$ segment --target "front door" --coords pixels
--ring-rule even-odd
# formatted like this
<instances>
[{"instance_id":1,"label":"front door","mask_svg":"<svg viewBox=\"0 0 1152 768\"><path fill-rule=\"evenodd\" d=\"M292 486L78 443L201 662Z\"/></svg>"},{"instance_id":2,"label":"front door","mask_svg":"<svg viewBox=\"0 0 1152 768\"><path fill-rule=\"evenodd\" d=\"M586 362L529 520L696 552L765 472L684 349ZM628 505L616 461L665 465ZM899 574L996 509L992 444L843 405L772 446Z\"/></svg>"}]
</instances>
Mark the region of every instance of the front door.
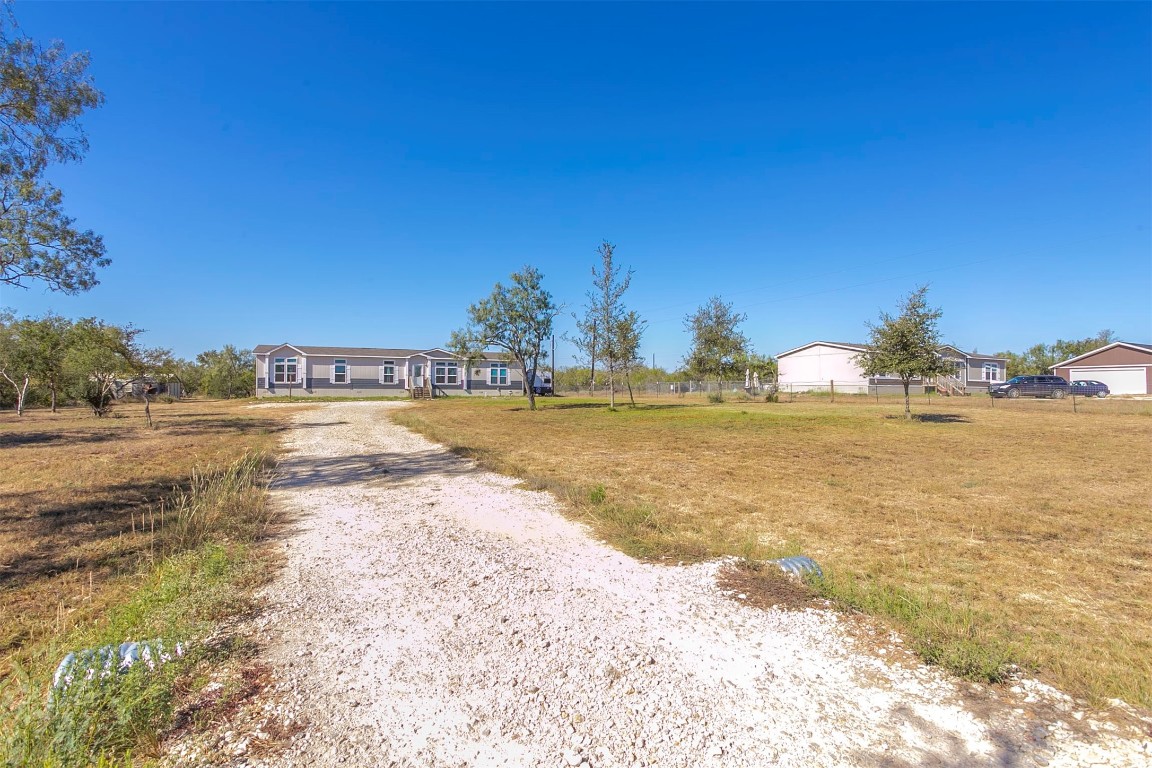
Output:
<instances>
[{"instance_id":1,"label":"front door","mask_svg":"<svg viewBox=\"0 0 1152 768\"><path fill-rule=\"evenodd\" d=\"M411 388L421 388L425 386L425 364L421 363L411 363Z\"/></svg>"}]
</instances>

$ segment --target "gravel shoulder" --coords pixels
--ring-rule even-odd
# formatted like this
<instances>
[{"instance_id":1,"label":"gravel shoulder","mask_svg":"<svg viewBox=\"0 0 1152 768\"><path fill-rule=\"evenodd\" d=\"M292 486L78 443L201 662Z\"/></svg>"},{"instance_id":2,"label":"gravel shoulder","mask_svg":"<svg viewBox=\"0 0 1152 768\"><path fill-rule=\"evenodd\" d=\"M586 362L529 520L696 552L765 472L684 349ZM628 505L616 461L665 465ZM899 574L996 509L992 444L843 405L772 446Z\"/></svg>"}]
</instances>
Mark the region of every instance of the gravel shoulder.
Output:
<instances>
[{"instance_id":1,"label":"gravel shoulder","mask_svg":"<svg viewBox=\"0 0 1152 768\"><path fill-rule=\"evenodd\" d=\"M515 480L486 472L391 422L388 414L403 403L331 403L296 416L272 497L294 522L283 545L283 573L263 592L267 608L247 629L259 642L272 682L252 703L243 725L225 725L212 747L184 743L169 750L174 764L277 766L693 766L1144 766L1152 763L1152 744L1090 719L1055 691L1024 680L1009 693L978 695L941 673L853 639L840 617L830 612L759 610L742 604L716 586L719 562L672 568L636 562L590 537L585 528L564 518L551 496L518 488ZM287 735L272 750L253 748L272 731Z\"/></svg>"}]
</instances>

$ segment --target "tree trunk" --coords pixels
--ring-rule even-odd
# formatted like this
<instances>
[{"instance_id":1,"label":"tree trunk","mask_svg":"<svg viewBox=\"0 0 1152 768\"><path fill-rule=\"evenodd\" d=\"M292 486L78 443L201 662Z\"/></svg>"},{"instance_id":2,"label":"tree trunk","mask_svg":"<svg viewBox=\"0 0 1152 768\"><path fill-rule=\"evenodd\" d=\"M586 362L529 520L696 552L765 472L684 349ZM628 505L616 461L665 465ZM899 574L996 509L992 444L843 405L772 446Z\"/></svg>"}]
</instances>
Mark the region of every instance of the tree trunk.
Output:
<instances>
[{"instance_id":1,"label":"tree trunk","mask_svg":"<svg viewBox=\"0 0 1152 768\"><path fill-rule=\"evenodd\" d=\"M57 392L55 382L50 383L51 407L51 413L57 413Z\"/></svg>"},{"instance_id":2,"label":"tree trunk","mask_svg":"<svg viewBox=\"0 0 1152 768\"><path fill-rule=\"evenodd\" d=\"M150 411L150 400L147 391L142 392L145 407L144 411L148 428L153 428L153 424Z\"/></svg>"},{"instance_id":3,"label":"tree trunk","mask_svg":"<svg viewBox=\"0 0 1152 768\"><path fill-rule=\"evenodd\" d=\"M612 365L608 365L608 383L609 391L610 409L615 409L614 392L614 371Z\"/></svg>"},{"instance_id":4,"label":"tree trunk","mask_svg":"<svg viewBox=\"0 0 1152 768\"><path fill-rule=\"evenodd\" d=\"M635 407L636 405L633 392L630 381L630 374L626 369L625 374L626 383L628 390L631 407Z\"/></svg>"},{"instance_id":5,"label":"tree trunk","mask_svg":"<svg viewBox=\"0 0 1152 768\"><path fill-rule=\"evenodd\" d=\"M595 371L596 349L596 322L593 321L591 350L590 351L590 397L595 397Z\"/></svg>"},{"instance_id":6,"label":"tree trunk","mask_svg":"<svg viewBox=\"0 0 1152 768\"><path fill-rule=\"evenodd\" d=\"M531 365L531 371L532 381L528 380L530 367L526 360L520 359L513 351L512 356L520 366L523 373L523 385L524 391L528 398L528 402L529 410L533 411L536 410L535 393L534 388L536 372L536 365ZM538 365L538 359L534 362Z\"/></svg>"},{"instance_id":7,"label":"tree trunk","mask_svg":"<svg viewBox=\"0 0 1152 768\"><path fill-rule=\"evenodd\" d=\"M904 390L904 402L905 408L904 412L906 421L912 419L910 408L910 397L909 393L910 385L910 380L907 379L902 381Z\"/></svg>"},{"instance_id":8,"label":"tree trunk","mask_svg":"<svg viewBox=\"0 0 1152 768\"><path fill-rule=\"evenodd\" d=\"M23 383L23 386L18 385L6 372L0 372L4 379L7 380L14 389L16 393L16 408L18 416L22 416L24 411L24 402L30 381L30 375L25 375Z\"/></svg>"}]
</instances>

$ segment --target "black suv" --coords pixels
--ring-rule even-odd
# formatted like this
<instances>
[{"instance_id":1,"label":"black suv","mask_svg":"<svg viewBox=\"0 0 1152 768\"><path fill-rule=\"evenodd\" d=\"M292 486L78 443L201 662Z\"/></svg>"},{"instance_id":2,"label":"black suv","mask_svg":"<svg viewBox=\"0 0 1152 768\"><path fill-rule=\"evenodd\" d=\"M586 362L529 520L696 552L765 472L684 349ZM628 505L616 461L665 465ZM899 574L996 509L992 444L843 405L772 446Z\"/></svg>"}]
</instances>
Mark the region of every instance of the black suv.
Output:
<instances>
[{"instance_id":1,"label":"black suv","mask_svg":"<svg viewBox=\"0 0 1152 768\"><path fill-rule=\"evenodd\" d=\"M1070 390L1070 385L1063 377L1050 375L1029 375L1014 377L1005 382L990 387L989 394L993 397L1001 397L1016 398L1022 396L1049 397L1056 399L1064 398Z\"/></svg>"}]
</instances>

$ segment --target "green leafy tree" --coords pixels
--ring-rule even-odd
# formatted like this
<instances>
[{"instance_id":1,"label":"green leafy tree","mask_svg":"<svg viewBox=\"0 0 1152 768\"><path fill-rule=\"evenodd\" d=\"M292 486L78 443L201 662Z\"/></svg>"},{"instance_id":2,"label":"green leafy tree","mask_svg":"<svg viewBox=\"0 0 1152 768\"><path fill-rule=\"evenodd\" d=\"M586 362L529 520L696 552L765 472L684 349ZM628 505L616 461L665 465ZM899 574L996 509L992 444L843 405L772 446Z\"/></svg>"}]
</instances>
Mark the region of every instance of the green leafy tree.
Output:
<instances>
[{"instance_id":1,"label":"green leafy tree","mask_svg":"<svg viewBox=\"0 0 1152 768\"><path fill-rule=\"evenodd\" d=\"M1051 373L1051 367L1060 362L1086 353L1099 347L1104 346L1117 340L1111 330L1104 329L1092 336L1077 340L1067 340L1059 339L1051 345L1040 343L1036 344L1019 354L1011 352L1002 352L997 355L1008 359L1007 372L1008 377L1022 375L1043 375Z\"/></svg>"},{"instance_id":2,"label":"green leafy tree","mask_svg":"<svg viewBox=\"0 0 1152 768\"><path fill-rule=\"evenodd\" d=\"M714 296L692 314L685 317L684 327L692 336L692 344L684 363L691 373L702 378L713 378L719 383L744 375L742 363L746 359L749 347L749 340L739 329L739 325L748 318L745 314L735 312L731 303L724 303L720 297Z\"/></svg>"},{"instance_id":3,"label":"green leafy tree","mask_svg":"<svg viewBox=\"0 0 1152 768\"><path fill-rule=\"evenodd\" d=\"M68 350L72 342L72 321L53 313L49 313L40 318L28 321L25 329L33 357L33 377L49 391L51 408L53 413L57 412L59 395L65 388L67 371L65 366Z\"/></svg>"},{"instance_id":4,"label":"green leafy tree","mask_svg":"<svg viewBox=\"0 0 1152 768\"><path fill-rule=\"evenodd\" d=\"M136 341L142 330L129 325L124 327L107 324L95 318L85 318L76 322L73 328L73 340L66 357L65 366L72 382L74 396L88 404L96 416L104 416L109 412L116 396L125 382L142 375L144 353Z\"/></svg>"},{"instance_id":5,"label":"green leafy tree","mask_svg":"<svg viewBox=\"0 0 1152 768\"><path fill-rule=\"evenodd\" d=\"M200 353L197 357L197 362L201 370L199 385L201 390L209 396L222 398L251 397L255 392L255 360L253 352L239 349L231 345L226 345L220 350L211 350Z\"/></svg>"},{"instance_id":6,"label":"green leafy tree","mask_svg":"<svg viewBox=\"0 0 1152 768\"><path fill-rule=\"evenodd\" d=\"M507 360L517 362L525 374L525 389L531 411L536 409L532 377L548 354L543 348L544 340L552 335L554 319L559 310L551 295L542 285L543 276L535 267L525 266L522 270L511 275L511 284L507 286L497 282L490 296L468 307L468 326L453 332L449 343L451 351L463 360L475 360L486 348L502 349Z\"/></svg>"},{"instance_id":7,"label":"green leafy tree","mask_svg":"<svg viewBox=\"0 0 1152 768\"><path fill-rule=\"evenodd\" d=\"M95 269L109 264L102 238L89 230L80 230L64 212L62 192L44 179L50 164L81 160L89 145L78 119L86 109L98 107L104 100L87 73L89 62L87 53L68 54L58 41L45 48L22 34L7 4L0 13L0 283L23 287L38 280L53 290L74 294L96 285Z\"/></svg>"},{"instance_id":8,"label":"green leafy tree","mask_svg":"<svg viewBox=\"0 0 1152 768\"><path fill-rule=\"evenodd\" d=\"M894 317L882 311L879 325L869 323L869 349L854 357L866 376L891 375L900 378L904 391L905 419L911 419L909 388L912 378L925 378L948 373L950 366L938 353L941 343L937 326L943 312L929 306L926 299L927 286L922 286L907 296L900 306L900 314Z\"/></svg>"},{"instance_id":9,"label":"green leafy tree","mask_svg":"<svg viewBox=\"0 0 1152 768\"><path fill-rule=\"evenodd\" d=\"M646 325L636 312L631 310L624 313L615 327L613 335L613 343L617 357L616 366L622 374L629 393L630 404L635 408L635 400L632 386L633 382L633 375L636 371L644 369L644 360L640 354L641 338Z\"/></svg>"}]
</instances>

